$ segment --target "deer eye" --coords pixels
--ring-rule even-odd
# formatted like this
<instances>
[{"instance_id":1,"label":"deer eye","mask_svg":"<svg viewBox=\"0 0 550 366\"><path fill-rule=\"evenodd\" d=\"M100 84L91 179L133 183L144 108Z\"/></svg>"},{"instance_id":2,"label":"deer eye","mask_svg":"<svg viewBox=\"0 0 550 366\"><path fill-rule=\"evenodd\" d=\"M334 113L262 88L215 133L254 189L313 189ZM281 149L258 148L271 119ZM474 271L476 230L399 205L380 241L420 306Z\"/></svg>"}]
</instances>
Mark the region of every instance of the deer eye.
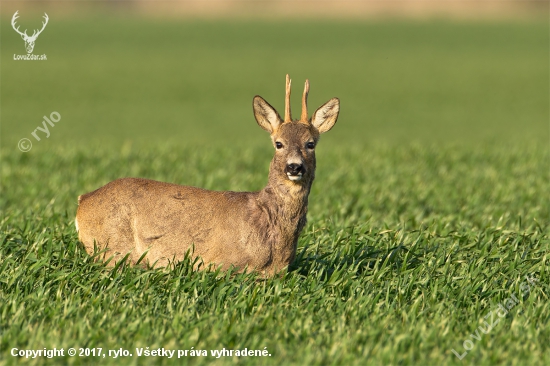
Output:
<instances>
[{"instance_id":1,"label":"deer eye","mask_svg":"<svg viewBox=\"0 0 550 366\"><path fill-rule=\"evenodd\" d=\"M283 148L283 144L280 142L276 142L275 144L277 149L279 149Z\"/></svg>"},{"instance_id":2,"label":"deer eye","mask_svg":"<svg viewBox=\"0 0 550 366\"><path fill-rule=\"evenodd\" d=\"M306 143L307 150L308 149L314 149L315 147L315 143L313 142L310 142Z\"/></svg>"}]
</instances>

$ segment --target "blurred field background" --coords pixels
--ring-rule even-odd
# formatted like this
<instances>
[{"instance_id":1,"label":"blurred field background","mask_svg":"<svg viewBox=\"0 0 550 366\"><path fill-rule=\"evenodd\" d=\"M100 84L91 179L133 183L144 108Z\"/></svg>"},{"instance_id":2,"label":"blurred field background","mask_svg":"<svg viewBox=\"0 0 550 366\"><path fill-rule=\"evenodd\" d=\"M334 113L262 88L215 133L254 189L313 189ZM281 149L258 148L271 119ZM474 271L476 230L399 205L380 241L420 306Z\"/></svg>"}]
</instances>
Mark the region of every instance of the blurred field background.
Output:
<instances>
[{"instance_id":1,"label":"blurred field background","mask_svg":"<svg viewBox=\"0 0 550 366\"><path fill-rule=\"evenodd\" d=\"M51 7L48 29L38 37L34 54L47 54L47 62L14 62L13 54L25 54L22 40L11 28L9 19L21 4L9 2L2 4L2 132L0 141L3 147L14 146L41 124L42 116L58 110L63 119L47 141L36 143L34 154L60 144L81 144L99 140L103 143L120 144L125 141L162 141L170 139L184 143L200 141L218 145L228 140L237 145L267 141L251 116L251 99L258 93L280 110L283 106L284 76L288 72L294 81L293 104L299 105L300 88L306 78L312 82L311 109L335 95L342 99L341 123L325 140L362 144L374 142L399 143L414 141L435 143L528 140L548 142L548 22L537 16L485 21L436 18L415 20L398 18L334 19L323 17L301 19L300 14L310 14L317 5L299 2L294 16L268 16L272 8L253 2L236 3L255 9L253 15L240 19L191 16L160 16L173 4L178 13L185 13L184 5L160 1L158 10L150 16L138 6L156 7L148 2L116 2L117 6L106 7L107 3L84 3L82 12L76 2L59 3L55 2L20 10L19 24L30 29L40 26L42 12ZM292 5L282 1L289 13Z\"/></svg>"},{"instance_id":2,"label":"blurred field background","mask_svg":"<svg viewBox=\"0 0 550 366\"><path fill-rule=\"evenodd\" d=\"M186 363L341 364L547 364L550 310L548 303L549 233L549 30L547 2L529 1L292 2L288 1L88 2L2 2L0 10L0 155L1 159L0 334L0 362L17 363L9 354L10 348L75 347L133 348L141 346L189 349L268 348L274 357L258 359L183 359ZM309 222L299 242L297 262L286 276L259 283L253 276L224 276L192 273L189 262L170 270L144 271L140 269L105 270L78 247L74 223L77 196L122 176L136 176L220 190L259 190L265 184L272 151L267 134L257 126L252 113L252 98L258 93L282 112L285 76L288 72L293 80L293 111L297 115L304 79L311 80L310 112L333 96L341 98L341 114L335 128L323 136L317 151L318 171L311 195ZM537 276L542 284L489 334L484 336L462 362L449 350L460 348L489 310L516 291L526 275ZM47 54L48 61L13 61L13 54L26 54L22 39L11 29L10 18L19 9L21 29L39 27L45 11L51 20L36 42L34 54ZM39 142L31 134L55 110L62 118ZM32 150L23 154L16 145L22 137L32 140ZM127 358L103 362L136 364L150 360ZM68 362L92 362L87 358L62 360Z\"/></svg>"}]
</instances>

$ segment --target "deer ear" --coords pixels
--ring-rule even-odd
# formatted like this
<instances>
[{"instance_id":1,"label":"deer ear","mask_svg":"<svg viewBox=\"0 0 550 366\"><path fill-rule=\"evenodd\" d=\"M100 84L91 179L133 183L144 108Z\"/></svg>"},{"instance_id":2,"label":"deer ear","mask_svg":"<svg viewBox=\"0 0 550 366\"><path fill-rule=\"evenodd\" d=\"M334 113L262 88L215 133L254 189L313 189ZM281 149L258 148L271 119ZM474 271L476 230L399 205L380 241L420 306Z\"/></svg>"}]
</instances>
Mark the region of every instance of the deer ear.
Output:
<instances>
[{"instance_id":1,"label":"deer ear","mask_svg":"<svg viewBox=\"0 0 550 366\"><path fill-rule=\"evenodd\" d=\"M253 105L254 115L257 122L260 127L265 130L271 134L278 128L282 121L279 115L275 109L266 101L261 97L257 95L253 100Z\"/></svg>"},{"instance_id":2,"label":"deer ear","mask_svg":"<svg viewBox=\"0 0 550 366\"><path fill-rule=\"evenodd\" d=\"M327 132L333 127L337 120L340 106L338 98L332 98L327 102L317 109L314 113L311 120L312 125L321 133Z\"/></svg>"}]
</instances>

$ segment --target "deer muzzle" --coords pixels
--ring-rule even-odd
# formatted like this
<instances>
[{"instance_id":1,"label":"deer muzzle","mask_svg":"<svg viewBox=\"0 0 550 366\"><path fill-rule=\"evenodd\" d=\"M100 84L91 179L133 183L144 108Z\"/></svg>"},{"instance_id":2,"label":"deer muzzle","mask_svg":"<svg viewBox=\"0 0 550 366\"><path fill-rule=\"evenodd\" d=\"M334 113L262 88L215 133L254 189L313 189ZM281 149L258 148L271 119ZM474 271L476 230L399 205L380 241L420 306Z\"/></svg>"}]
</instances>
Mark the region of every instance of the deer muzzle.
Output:
<instances>
[{"instance_id":1,"label":"deer muzzle","mask_svg":"<svg viewBox=\"0 0 550 366\"><path fill-rule=\"evenodd\" d=\"M299 163L291 163L286 165L286 169L285 170L287 175L290 180L294 181L298 181L302 179L303 175L305 172L305 168L303 164Z\"/></svg>"}]
</instances>

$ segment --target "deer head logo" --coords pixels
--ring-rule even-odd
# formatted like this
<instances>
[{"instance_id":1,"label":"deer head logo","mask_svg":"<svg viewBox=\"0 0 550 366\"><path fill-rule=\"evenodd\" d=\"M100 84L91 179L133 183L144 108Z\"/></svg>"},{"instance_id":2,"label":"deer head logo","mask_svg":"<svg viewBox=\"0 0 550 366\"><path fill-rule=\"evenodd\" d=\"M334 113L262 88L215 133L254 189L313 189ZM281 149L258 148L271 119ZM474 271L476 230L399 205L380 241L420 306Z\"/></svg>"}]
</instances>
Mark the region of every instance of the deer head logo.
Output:
<instances>
[{"instance_id":1,"label":"deer head logo","mask_svg":"<svg viewBox=\"0 0 550 366\"><path fill-rule=\"evenodd\" d=\"M25 43L25 46L27 53L31 54L34 48L35 42L40 33L43 31L47 24L49 19L46 12L44 16L45 21L43 23L42 29L38 30L34 30L33 34L30 36L27 35L26 30L22 33L19 29L19 26L16 27L16 20L19 16L18 15L18 10L12 17L11 23L13 28L17 33L21 35Z\"/></svg>"}]
</instances>

